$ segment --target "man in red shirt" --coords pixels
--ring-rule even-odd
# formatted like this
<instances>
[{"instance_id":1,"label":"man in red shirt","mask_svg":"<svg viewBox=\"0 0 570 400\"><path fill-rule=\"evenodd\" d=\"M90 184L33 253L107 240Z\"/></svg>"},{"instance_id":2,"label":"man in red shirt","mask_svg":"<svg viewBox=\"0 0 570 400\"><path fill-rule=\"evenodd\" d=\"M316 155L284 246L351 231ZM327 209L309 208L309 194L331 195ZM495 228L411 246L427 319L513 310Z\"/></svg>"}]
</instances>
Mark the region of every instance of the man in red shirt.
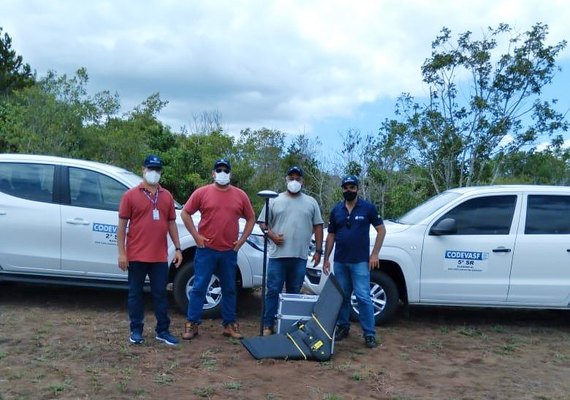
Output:
<instances>
[{"instance_id":1,"label":"man in red shirt","mask_svg":"<svg viewBox=\"0 0 570 400\"><path fill-rule=\"evenodd\" d=\"M174 200L170 192L159 185L160 176L162 169L162 161L157 156L151 155L144 160L143 180L139 185L127 191L121 200L119 208L119 220L117 233L118 249L118 265L123 271L128 270L128 281L129 285L128 306L131 334L129 339L131 343L140 344L144 342L143 333L144 307L143 296L143 285L148 274L154 305L155 316L157 321L155 338L169 345L178 345L178 339L169 333L170 320L168 316L168 302L166 289L169 271L168 262L167 233L177 249L173 262L177 268L182 261L182 255L177 227Z\"/></svg>"},{"instance_id":2,"label":"man in red shirt","mask_svg":"<svg viewBox=\"0 0 570 400\"><path fill-rule=\"evenodd\" d=\"M185 225L197 244L197 248L194 260L194 281L188 305L187 319L182 338L186 340L190 340L197 336L207 290L213 273L219 277L222 293L222 303L223 335L239 339L243 339L236 320L236 295L237 253L253 229L255 222L255 216L251 202L244 191L230 184L231 165L226 159L220 159L215 162L212 174L215 183L201 187L194 192L187 201L181 214ZM202 214L198 228L194 225L191 215L198 211ZM239 220L243 216L247 221L243 232L239 239Z\"/></svg>"}]
</instances>

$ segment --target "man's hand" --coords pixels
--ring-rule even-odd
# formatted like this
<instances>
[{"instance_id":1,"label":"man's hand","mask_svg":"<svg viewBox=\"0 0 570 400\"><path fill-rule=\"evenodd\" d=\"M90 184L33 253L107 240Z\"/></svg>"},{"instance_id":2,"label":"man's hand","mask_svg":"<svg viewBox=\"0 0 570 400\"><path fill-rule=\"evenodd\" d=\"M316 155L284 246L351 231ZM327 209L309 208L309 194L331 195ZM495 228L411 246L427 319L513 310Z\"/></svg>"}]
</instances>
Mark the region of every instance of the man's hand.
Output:
<instances>
[{"instance_id":1,"label":"man's hand","mask_svg":"<svg viewBox=\"0 0 570 400\"><path fill-rule=\"evenodd\" d=\"M274 231L269 230L268 233L268 237L278 246L282 246L284 242L284 238L282 234L278 234L273 232Z\"/></svg>"},{"instance_id":2,"label":"man's hand","mask_svg":"<svg viewBox=\"0 0 570 400\"><path fill-rule=\"evenodd\" d=\"M121 254L123 255L119 255L118 260L118 265L121 270L126 271L128 268L128 260L126 256L127 255Z\"/></svg>"},{"instance_id":3,"label":"man's hand","mask_svg":"<svg viewBox=\"0 0 570 400\"><path fill-rule=\"evenodd\" d=\"M199 234L197 234L194 238L198 247L200 248L204 248L206 243L210 241L210 239L203 236Z\"/></svg>"},{"instance_id":4,"label":"man's hand","mask_svg":"<svg viewBox=\"0 0 570 400\"><path fill-rule=\"evenodd\" d=\"M313 255L312 259L313 263L313 267L315 267L319 264L321 259L321 255L320 252L315 252Z\"/></svg>"},{"instance_id":5,"label":"man's hand","mask_svg":"<svg viewBox=\"0 0 570 400\"><path fill-rule=\"evenodd\" d=\"M240 239L234 242L233 241L234 248L233 246L233 250L237 252L242 247L245 242L245 240Z\"/></svg>"},{"instance_id":6,"label":"man's hand","mask_svg":"<svg viewBox=\"0 0 570 400\"><path fill-rule=\"evenodd\" d=\"M174 264L176 268L179 268L183 260L183 258L181 250L176 250L175 253L172 263Z\"/></svg>"},{"instance_id":7,"label":"man's hand","mask_svg":"<svg viewBox=\"0 0 570 400\"><path fill-rule=\"evenodd\" d=\"M324 275L329 275L330 273L330 262L329 260L325 260L323 264L323 272L326 274Z\"/></svg>"},{"instance_id":8,"label":"man's hand","mask_svg":"<svg viewBox=\"0 0 570 400\"><path fill-rule=\"evenodd\" d=\"M379 261L378 256L377 254L373 254L370 256L369 263L369 270L371 270L379 268Z\"/></svg>"}]
</instances>

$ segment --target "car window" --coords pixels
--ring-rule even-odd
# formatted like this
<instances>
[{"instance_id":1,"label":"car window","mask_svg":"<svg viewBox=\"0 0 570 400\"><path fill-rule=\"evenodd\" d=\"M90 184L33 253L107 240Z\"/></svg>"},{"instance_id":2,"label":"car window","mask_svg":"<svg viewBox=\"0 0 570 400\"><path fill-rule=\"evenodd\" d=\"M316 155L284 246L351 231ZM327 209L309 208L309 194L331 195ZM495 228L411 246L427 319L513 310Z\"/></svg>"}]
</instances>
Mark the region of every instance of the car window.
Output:
<instances>
[{"instance_id":1,"label":"car window","mask_svg":"<svg viewBox=\"0 0 570 400\"><path fill-rule=\"evenodd\" d=\"M120 201L124 192L128 189L125 185L106 175L96 172L79 168L69 168L70 204L73 206L118 211Z\"/></svg>"},{"instance_id":2,"label":"car window","mask_svg":"<svg viewBox=\"0 0 570 400\"><path fill-rule=\"evenodd\" d=\"M417 224L434 213L435 211L448 204L461 195L459 193L451 192L444 192L429 199L394 221L403 224Z\"/></svg>"},{"instance_id":3,"label":"car window","mask_svg":"<svg viewBox=\"0 0 570 400\"><path fill-rule=\"evenodd\" d=\"M509 234L513 218L517 195L503 195L501 196L492 196L480 197L468 200L453 209L440 218L438 222L447 218L451 218L456 221L457 229L456 235L504 235Z\"/></svg>"},{"instance_id":4,"label":"car window","mask_svg":"<svg viewBox=\"0 0 570 400\"><path fill-rule=\"evenodd\" d=\"M570 234L570 196L554 195L528 195L528 201L525 228L525 234Z\"/></svg>"},{"instance_id":5,"label":"car window","mask_svg":"<svg viewBox=\"0 0 570 400\"><path fill-rule=\"evenodd\" d=\"M0 191L16 197L22 198L35 201L48 202L53 202L53 189L54 173L55 167L51 165L24 163L0 163Z\"/></svg>"}]
</instances>

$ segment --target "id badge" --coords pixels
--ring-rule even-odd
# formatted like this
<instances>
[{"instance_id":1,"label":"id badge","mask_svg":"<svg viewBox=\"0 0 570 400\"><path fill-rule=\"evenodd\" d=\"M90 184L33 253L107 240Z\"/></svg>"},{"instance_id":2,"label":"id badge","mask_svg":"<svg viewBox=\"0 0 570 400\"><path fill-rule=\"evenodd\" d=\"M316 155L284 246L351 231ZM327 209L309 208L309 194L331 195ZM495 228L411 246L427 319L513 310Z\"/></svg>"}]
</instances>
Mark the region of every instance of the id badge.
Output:
<instances>
[{"instance_id":1,"label":"id badge","mask_svg":"<svg viewBox=\"0 0 570 400\"><path fill-rule=\"evenodd\" d=\"M152 211L153 216L153 220L159 220L159 210L157 209L153 209L153 213Z\"/></svg>"}]
</instances>

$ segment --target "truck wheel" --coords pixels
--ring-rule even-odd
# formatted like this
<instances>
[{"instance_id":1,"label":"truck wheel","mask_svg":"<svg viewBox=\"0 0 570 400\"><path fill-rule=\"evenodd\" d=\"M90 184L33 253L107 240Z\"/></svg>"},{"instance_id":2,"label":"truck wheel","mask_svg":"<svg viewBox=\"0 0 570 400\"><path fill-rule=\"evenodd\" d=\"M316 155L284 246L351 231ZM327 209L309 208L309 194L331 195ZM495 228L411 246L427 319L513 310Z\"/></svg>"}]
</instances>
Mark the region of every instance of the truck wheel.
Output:
<instances>
[{"instance_id":1,"label":"truck wheel","mask_svg":"<svg viewBox=\"0 0 570 400\"><path fill-rule=\"evenodd\" d=\"M190 292L192 289L194 278L194 272L193 259L183 264L176 275L173 282L173 295L177 306L182 313L187 314L188 305ZM207 290L203 308L203 318L215 318L219 316L221 312L221 302L222 298L220 282L218 277L214 274L213 274Z\"/></svg>"},{"instance_id":2,"label":"truck wheel","mask_svg":"<svg viewBox=\"0 0 570 400\"><path fill-rule=\"evenodd\" d=\"M397 287L392 278L385 273L377 270L371 271L370 293L374 308L375 325L381 325L387 323L393 318L398 306L399 300L399 295ZM351 296L351 320L358 321L359 314L357 308L357 301L354 292Z\"/></svg>"}]
</instances>

